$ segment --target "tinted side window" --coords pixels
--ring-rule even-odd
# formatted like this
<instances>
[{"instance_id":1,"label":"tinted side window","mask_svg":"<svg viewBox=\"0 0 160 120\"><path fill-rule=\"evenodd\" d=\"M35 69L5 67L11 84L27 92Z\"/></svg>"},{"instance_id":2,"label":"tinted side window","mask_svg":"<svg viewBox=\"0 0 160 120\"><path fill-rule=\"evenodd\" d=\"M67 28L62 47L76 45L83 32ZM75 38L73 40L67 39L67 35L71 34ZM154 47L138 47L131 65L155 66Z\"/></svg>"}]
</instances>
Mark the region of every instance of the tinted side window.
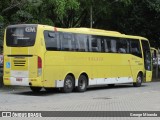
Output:
<instances>
[{"instance_id":1,"label":"tinted side window","mask_svg":"<svg viewBox=\"0 0 160 120\"><path fill-rule=\"evenodd\" d=\"M73 35L69 33L62 33L60 34L61 42L61 50L64 51L74 51L75 49L75 42L73 38Z\"/></svg>"},{"instance_id":2,"label":"tinted side window","mask_svg":"<svg viewBox=\"0 0 160 120\"><path fill-rule=\"evenodd\" d=\"M116 53L117 53L117 40L114 38L109 39L111 40L111 52Z\"/></svg>"},{"instance_id":3,"label":"tinted side window","mask_svg":"<svg viewBox=\"0 0 160 120\"><path fill-rule=\"evenodd\" d=\"M95 52L101 52L101 41L100 37L94 36L90 36L89 43L89 47L90 51Z\"/></svg>"},{"instance_id":4,"label":"tinted side window","mask_svg":"<svg viewBox=\"0 0 160 120\"><path fill-rule=\"evenodd\" d=\"M75 39L76 47L76 51L82 51L80 52L87 51L88 51L88 44L87 35L79 34L75 34Z\"/></svg>"},{"instance_id":5,"label":"tinted side window","mask_svg":"<svg viewBox=\"0 0 160 120\"><path fill-rule=\"evenodd\" d=\"M142 44L144 59L145 69L147 70L151 70L151 56L149 42L148 41L142 40L142 42L141 40Z\"/></svg>"},{"instance_id":6,"label":"tinted side window","mask_svg":"<svg viewBox=\"0 0 160 120\"><path fill-rule=\"evenodd\" d=\"M118 53L129 53L129 47L127 39L121 39L117 41L117 47Z\"/></svg>"},{"instance_id":7,"label":"tinted side window","mask_svg":"<svg viewBox=\"0 0 160 120\"><path fill-rule=\"evenodd\" d=\"M106 37L102 40L104 40L104 51L107 52L111 52L111 40L108 38Z\"/></svg>"},{"instance_id":8,"label":"tinted side window","mask_svg":"<svg viewBox=\"0 0 160 120\"><path fill-rule=\"evenodd\" d=\"M44 31L44 37L47 51L48 50L52 50L50 51L54 50L52 51L56 50L60 50L60 44L59 37L59 33L58 32L48 31Z\"/></svg>"},{"instance_id":9,"label":"tinted side window","mask_svg":"<svg viewBox=\"0 0 160 120\"><path fill-rule=\"evenodd\" d=\"M140 41L138 40L130 40L130 53L136 56L141 57L142 57L142 55L140 45Z\"/></svg>"},{"instance_id":10,"label":"tinted side window","mask_svg":"<svg viewBox=\"0 0 160 120\"><path fill-rule=\"evenodd\" d=\"M117 38L112 38L114 37L110 38L112 37L104 37L103 41L104 39L104 51L106 52L117 53Z\"/></svg>"}]
</instances>

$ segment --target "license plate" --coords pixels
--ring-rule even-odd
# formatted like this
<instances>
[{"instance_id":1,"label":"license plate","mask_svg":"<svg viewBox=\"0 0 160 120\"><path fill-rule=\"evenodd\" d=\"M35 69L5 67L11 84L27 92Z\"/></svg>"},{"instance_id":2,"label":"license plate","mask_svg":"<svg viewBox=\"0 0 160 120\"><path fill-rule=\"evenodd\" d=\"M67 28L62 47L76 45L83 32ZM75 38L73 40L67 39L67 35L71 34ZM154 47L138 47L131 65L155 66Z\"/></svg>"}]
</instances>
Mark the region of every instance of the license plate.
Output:
<instances>
[{"instance_id":1,"label":"license plate","mask_svg":"<svg viewBox=\"0 0 160 120\"><path fill-rule=\"evenodd\" d=\"M22 82L22 78L16 78L16 81L21 82Z\"/></svg>"}]
</instances>

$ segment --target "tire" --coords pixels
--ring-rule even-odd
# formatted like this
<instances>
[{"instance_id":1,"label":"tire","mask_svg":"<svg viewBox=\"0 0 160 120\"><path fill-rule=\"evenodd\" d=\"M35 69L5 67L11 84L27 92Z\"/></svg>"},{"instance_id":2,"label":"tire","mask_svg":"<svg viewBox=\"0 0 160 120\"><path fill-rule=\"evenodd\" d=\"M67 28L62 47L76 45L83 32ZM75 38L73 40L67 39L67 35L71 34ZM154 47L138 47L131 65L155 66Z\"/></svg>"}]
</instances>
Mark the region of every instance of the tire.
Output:
<instances>
[{"instance_id":1,"label":"tire","mask_svg":"<svg viewBox=\"0 0 160 120\"><path fill-rule=\"evenodd\" d=\"M64 81L64 87L62 88L62 92L67 93L69 93L73 91L74 85L74 80L72 76L68 75L67 75Z\"/></svg>"},{"instance_id":2,"label":"tire","mask_svg":"<svg viewBox=\"0 0 160 120\"><path fill-rule=\"evenodd\" d=\"M39 91L43 88L41 87L31 87L29 88L33 91L32 92L36 93L41 92Z\"/></svg>"},{"instance_id":3,"label":"tire","mask_svg":"<svg viewBox=\"0 0 160 120\"><path fill-rule=\"evenodd\" d=\"M142 74L139 73L137 76L136 81L137 82L133 83L133 86L136 87L140 87L142 83L143 79Z\"/></svg>"},{"instance_id":4,"label":"tire","mask_svg":"<svg viewBox=\"0 0 160 120\"><path fill-rule=\"evenodd\" d=\"M108 87L111 88L115 87L115 84L108 84Z\"/></svg>"},{"instance_id":5,"label":"tire","mask_svg":"<svg viewBox=\"0 0 160 120\"><path fill-rule=\"evenodd\" d=\"M78 87L76 87L76 91L79 92L85 92L87 88L87 80L86 76L82 75L81 75L78 80Z\"/></svg>"}]
</instances>

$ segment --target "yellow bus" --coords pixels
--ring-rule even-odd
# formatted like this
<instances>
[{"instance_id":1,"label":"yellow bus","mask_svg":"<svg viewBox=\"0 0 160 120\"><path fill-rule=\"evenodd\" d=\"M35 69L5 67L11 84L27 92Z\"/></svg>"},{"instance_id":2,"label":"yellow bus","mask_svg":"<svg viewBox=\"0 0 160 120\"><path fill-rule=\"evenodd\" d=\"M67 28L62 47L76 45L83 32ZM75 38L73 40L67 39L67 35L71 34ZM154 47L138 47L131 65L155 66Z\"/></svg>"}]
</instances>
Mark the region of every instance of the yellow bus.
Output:
<instances>
[{"instance_id":1,"label":"yellow bus","mask_svg":"<svg viewBox=\"0 0 160 120\"><path fill-rule=\"evenodd\" d=\"M151 52L153 63L153 65L158 65L158 59L159 55L158 54L158 50L156 48L152 47L151 48Z\"/></svg>"},{"instance_id":2,"label":"yellow bus","mask_svg":"<svg viewBox=\"0 0 160 120\"><path fill-rule=\"evenodd\" d=\"M158 49L157 49L153 47L149 48L151 49L152 61L152 73L153 71L152 75L153 79L158 79L158 73L159 59L160 61L159 56Z\"/></svg>"},{"instance_id":3,"label":"yellow bus","mask_svg":"<svg viewBox=\"0 0 160 120\"><path fill-rule=\"evenodd\" d=\"M137 36L125 35L118 32L101 30L96 29L82 28L71 28L67 29L57 28L50 26L35 24L20 24L18 25L11 25L7 27L5 32L4 39L4 77L3 75L4 84L8 85L29 86L33 92L39 92L43 88L49 90L53 88L57 88L61 89L64 93L72 92L75 88L78 92L82 92L86 91L87 87L99 85L105 85L114 86L115 84L126 83L133 83L133 86L140 87L142 82L146 82L151 81L152 73L152 69L150 48L149 41L145 38Z\"/></svg>"}]
</instances>

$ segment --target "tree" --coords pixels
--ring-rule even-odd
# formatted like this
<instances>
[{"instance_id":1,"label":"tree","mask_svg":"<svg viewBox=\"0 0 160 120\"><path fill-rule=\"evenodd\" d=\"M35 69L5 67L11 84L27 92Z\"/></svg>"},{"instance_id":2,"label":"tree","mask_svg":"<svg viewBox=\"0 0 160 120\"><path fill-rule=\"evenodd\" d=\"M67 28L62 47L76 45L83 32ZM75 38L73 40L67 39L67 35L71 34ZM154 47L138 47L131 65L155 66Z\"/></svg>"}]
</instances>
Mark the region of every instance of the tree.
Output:
<instances>
[{"instance_id":1,"label":"tree","mask_svg":"<svg viewBox=\"0 0 160 120\"><path fill-rule=\"evenodd\" d=\"M127 6L124 6L121 4L118 5L114 4L115 8L113 11L111 21L113 25L112 28L116 29L121 32L127 34L131 34L136 35L143 36L149 39L152 47L158 47L160 44L160 37L159 39L160 33L159 34L160 28L160 22L159 24L160 18L160 1L158 0L132 0L132 3Z\"/></svg>"},{"instance_id":2,"label":"tree","mask_svg":"<svg viewBox=\"0 0 160 120\"><path fill-rule=\"evenodd\" d=\"M158 47L160 44L160 16L160 0L98 0L41 0L0 0L0 22L3 23L3 27L4 27L10 24L26 23L30 23L45 24L60 27L66 27L64 28L73 27L90 27L90 21L91 9L92 7L93 28L112 30L122 32L120 33L130 34L143 36L149 38L150 42L153 47Z\"/></svg>"}]
</instances>

